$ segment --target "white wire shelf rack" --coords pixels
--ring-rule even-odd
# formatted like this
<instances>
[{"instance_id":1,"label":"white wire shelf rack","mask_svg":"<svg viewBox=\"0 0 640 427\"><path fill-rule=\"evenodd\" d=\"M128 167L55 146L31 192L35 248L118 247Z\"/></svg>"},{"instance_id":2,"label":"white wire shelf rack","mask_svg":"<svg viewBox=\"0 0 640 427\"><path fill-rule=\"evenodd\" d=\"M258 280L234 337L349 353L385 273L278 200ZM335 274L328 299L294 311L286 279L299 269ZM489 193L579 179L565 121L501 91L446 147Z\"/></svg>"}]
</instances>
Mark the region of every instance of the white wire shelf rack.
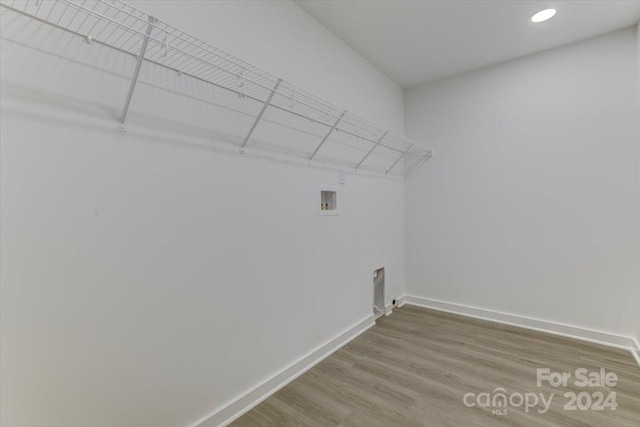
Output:
<instances>
[{"instance_id":1,"label":"white wire shelf rack","mask_svg":"<svg viewBox=\"0 0 640 427\"><path fill-rule=\"evenodd\" d=\"M81 37L88 43L100 44L136 58L136 65L118 124L120 131L126 131L126 118L141 67L144 62L156 65L235 94L239 97L260 106L239 148L242 154L262 119L307 131L306 127L312 127L318 143L308 154L308 160L312 162L325 145L340 140L351 140L360 147L361 154L357 160L350 159L354 170L359 170L374 153L384 156L389 162L379 170L387 175L395 169L402 169L403 176L408 176L433 154L428 148L395 132L384 129L371 122L341 108L283 80L255 66L237 58L120 0L0 0L0 8L7 12L20 14Z\"/></svg>"}]
</instances>

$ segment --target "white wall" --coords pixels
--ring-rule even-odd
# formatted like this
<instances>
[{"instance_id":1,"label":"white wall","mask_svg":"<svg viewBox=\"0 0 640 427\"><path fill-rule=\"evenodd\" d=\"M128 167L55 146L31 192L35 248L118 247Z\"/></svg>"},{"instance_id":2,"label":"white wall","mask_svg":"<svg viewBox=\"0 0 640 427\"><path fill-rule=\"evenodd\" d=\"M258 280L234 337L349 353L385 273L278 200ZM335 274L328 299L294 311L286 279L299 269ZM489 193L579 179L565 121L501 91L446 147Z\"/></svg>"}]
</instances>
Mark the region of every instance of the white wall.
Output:
<instances>
[{"instance_id":1,"label":"white wall","mask_svg":"<svg viewBox=\"0 0 640 427\"><path fill-rule=\"evenodd\" d=\"M217 127L237 119L212 105L194 99L209 90L164 71L145 66L129 114L127 134L115 130L133 68L133 59L58 33L17 25L3 25L1 73L1 246L2 426L187 426L223 406L265 379L372 313L372 270L385 265L390 296L402 293L404 279L403 182L398 180L348 175L346 186L340 186L340 217L317 217L316 197L319 185L337 185L338 172L285 159L269 161L251 154L240 156L236 147L217 136ZM401 89L290 2L142 2L140 7L339 105L396 130L403 127L403 94ZM152 87L149 83L163 84L179 94Z\"/></svg>"},{"instance_id":2,"label":"white wall","mask_svg":"<svg viewBox=\"0 0 640 427\"><path fill-rule=\"evenodd\" d=\"M470 306L633 337L638 307L635 300L639 281L638 200L636 177L639 161L636 94L637 81L635 28L631 28L405 91L406 132L409 137L430 142L435 148L435 157L405 184L406 293L425 298Z\"/></svg>"},{"instance_id":3,"label":"white wall","mask_svg":"<svg viewBox=\"0 0 640 427\"><path fill-rule=\"evenodd\" d=\"M637 52L636 50L637 64L636 72L637 74L637 96L638 114L637 118L638 132L637 144L640 145L640 22L636 28L636 34L637 38L636 43ZM640 346L640 309L636 309L636 338L637 342L636 345ZM638 161L639 166L637 170L637 183L638 205L638 210L640 213L640 157ZM640 277L637 283L637 303L636 307L640 307ZM638 239L640 242L640 215L638 215ZM640 251L639 249L638 258L638 262L640 265Z\"/></svg>"}]
</instances>

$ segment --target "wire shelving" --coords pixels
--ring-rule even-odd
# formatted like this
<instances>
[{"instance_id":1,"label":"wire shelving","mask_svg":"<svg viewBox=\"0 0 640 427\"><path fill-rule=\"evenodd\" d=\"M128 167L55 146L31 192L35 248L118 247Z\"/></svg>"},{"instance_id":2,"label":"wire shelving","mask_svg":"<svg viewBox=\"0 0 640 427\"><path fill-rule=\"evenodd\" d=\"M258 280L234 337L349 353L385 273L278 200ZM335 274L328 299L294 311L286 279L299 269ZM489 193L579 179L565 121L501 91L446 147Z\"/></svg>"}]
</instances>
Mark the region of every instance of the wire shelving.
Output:
<instances>
[{"instance_id":1,"label":"wire shelving","mask_svg":"<svg viewBox=\"0 0 640 427\"><path fill-rule=\"evenodd\" d=\"M308 153L308 160L312 161L325 145L336 139L355 141L361 147L362 156L351 165L357 172L373 154L383 152L390 163L380 170L387 175L401 163L404 176L408 176L433 154L428 148L395 132L384 129L371 122L322 99L255 66L231 55L120 0L48 0L0 0L0 8L7 12L20 14L83 38L88 44L97 43L136 58L136 64L118 124L120 131L126 131L126 119L142 64L146 62L174 71L178 76L186 76L235 94L239 97L260 106L239 148L244 153L247 143L262 120L278 122L307 133L311 128L318 139L314 149Z\"/></svg>"}]
</instances>

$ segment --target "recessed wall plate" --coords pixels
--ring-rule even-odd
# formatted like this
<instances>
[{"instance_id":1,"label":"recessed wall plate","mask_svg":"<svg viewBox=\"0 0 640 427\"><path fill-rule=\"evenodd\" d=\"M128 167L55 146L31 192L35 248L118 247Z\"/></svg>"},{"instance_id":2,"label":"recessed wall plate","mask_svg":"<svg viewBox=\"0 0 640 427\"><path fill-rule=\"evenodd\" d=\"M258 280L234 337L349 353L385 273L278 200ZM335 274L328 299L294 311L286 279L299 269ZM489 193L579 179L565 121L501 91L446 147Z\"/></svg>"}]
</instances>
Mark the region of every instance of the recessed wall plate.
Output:
<instances>
[{"instance_id":1,"label":"recessed wall plate","mask_svg":"<svg viewBox=\"0 0 640 427\"><path fill-rule=\"evenodd\" d=\"M320 186L319 191L319 197L318 216L332 216L339 215L338 204L338 191L337 187L331 186Z\"/></svg>"}]
</instances>

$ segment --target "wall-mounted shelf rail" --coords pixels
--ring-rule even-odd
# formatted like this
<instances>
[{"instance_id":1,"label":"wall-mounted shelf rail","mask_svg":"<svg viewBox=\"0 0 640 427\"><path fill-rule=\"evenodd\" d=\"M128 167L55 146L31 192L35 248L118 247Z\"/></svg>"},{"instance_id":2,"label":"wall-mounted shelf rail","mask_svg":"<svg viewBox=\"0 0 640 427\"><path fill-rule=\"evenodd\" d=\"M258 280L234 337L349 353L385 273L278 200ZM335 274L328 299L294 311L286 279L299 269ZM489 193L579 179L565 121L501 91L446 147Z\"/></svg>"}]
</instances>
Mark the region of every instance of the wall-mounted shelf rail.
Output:
<instances>
[{"instance_id":1,"label":"wall-mounted shelf rail","mask_svg":"<svg viewBox=\"0 0 640 427\"><path fill-rule=\"evenodd\" d=\"M431 156L431 151L424 146L394 132L382 128L279 78L274 76L150 15L119 0L55 0L0 0L0 9L7 13L17 13L81 37L89 44L96 43L138 58L118 125L119 130L125 131L126 117L142 64L146 62L174 71L180 76L187 76L236 94L240 97L258 103L262 106L244 137L240 150L244 153L247 143L270 109L274 112L273 117L280 117L290 125L294 121L298 127L309 126L326 128L318 137L316 149L308 154L308 159L312 162L318 153L326 149L327 143L340 135L340 140L351 139L358 142L362 153L353 162L353 170L360 170L371 158L371 154L384 151L389 164L379 169L387 175L396 169L402 169L400 173L407 176Z\"/></svg>"}]
</instances>

